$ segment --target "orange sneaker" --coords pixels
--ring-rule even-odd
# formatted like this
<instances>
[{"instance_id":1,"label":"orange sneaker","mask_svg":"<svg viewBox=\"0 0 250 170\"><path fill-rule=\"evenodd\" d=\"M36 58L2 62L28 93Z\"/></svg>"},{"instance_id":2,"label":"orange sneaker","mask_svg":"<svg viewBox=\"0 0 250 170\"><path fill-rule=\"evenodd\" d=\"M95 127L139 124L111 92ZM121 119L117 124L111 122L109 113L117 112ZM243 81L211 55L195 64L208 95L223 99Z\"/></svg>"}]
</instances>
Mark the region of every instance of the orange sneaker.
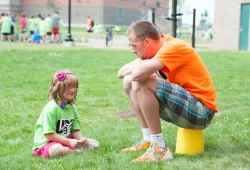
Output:
<instances>
[{"instance_id":1,"label":"orange sneaker","mask_svg":"<svg viewBox=\"0 0 250 170\"><path fill-rule=\"evenodd\" d=\"M171 151L167 148L169 147L163 148L159 147L157 143L153 143L153 141L150 146L146 152L141 156L131 161L134 163L143 162L147 162L163 160L169 160L173 158Z\"/></svg>"},{"instance_id":2,"label":"orange sneaker","mask_svg":"<svg viewBox=\"0 0 250 170\"><path fill-rule=\"evenodd\" d=\"M134 152L138 150L141 150L148 149L150 145L150 143L149 143L142 139L143 140L141 140L136 144L133 146L129 148L125 148L120 151L124 152Z\"/></svg>"}]
</instances>

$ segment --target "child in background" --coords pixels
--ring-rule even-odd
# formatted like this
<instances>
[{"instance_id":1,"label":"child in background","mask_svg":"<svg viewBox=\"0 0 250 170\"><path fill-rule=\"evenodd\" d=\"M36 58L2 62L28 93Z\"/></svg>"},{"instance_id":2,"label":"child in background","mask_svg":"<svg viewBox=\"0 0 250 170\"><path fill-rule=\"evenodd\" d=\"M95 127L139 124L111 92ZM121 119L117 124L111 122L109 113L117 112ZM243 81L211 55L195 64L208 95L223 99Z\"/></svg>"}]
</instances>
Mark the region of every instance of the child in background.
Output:
<instances>
[{"instance_id":1,"label":"child in background","mask_svg":"<svg viewBox=\"0 0 250 170\"><path fill-rule=\"evenodd\" d=\"M106 34L107 32L106 37L106 47L111 47L113 43L112 39L113 41L113 33L112 32L113 28L112 27L108 27L107 29L106 27Z\"/></svg>"},{"instance_id":2,"label":"child in background","mask_svg":"<svg viewBox=\"0 0 250 170\"><path fill-rule=\"evenodd\" d=\"M52 28L52 20L50 16L50 15L49 13L45 20L46 25L45 23L46 27L45 25L46 28L46 30L48 41L49 42L51 42L51 38L52 32L51 34Z\"/></svg>"},{"instance_id":3,"label":"child in background","mask_svg":"<svg viewBox=\"0 0 250 170\"><path fill-rule=\"evenodd\" d=\"M30 38L32 38L35 32L35 18L33 15L32 17L28 19L28 26L29 30Z\"/></svg>"},{"instance_id":4,"label":"child in background","mask_svg":"<svg viewBox=\"0 0 250 170\"><path fill-rule=\"evenodd\" d=\"M35 15L34 21L34 25L35 29L34 27L35 33L35 34L39 32L39 24L41 20L41 16L39 13L36 17Z\"/></svg>"},{"instance_id":5,"label":"child in background","mask_svg":"<svg viewBox=\"0 0 250 170\"><path fill-rule=\"evenodd\" d=\"M39 23L39 33L44 43L45 41L46 43L46 38L47 34L46 29L46 22L42 16L41 16L40 20L41 19Z\"/></svg>"},{"instance_id":6,"label":"child in background","mask_svg":"<svg viewBox=\"0 0 250 170\"><path fill-rule=\"evenodd\" d=\"M119 35L121 30L121 26L118 24L116 24L114 28L114 30L116 34L115 33L116 38L119 38Z\"/></svg>"},{"instance_id":7,"label":"child in background","mask_svg":"<svg viewBox=\"0 0 250 170\"><path fill-rule=\"evenodd\" d=\"M61 17L59 16L59 12L55 11L54 14L54 16L52 18L52 40L54 43L58 42L59 38L60 23Z\"/></svg>"},{"instance_id":8,"label":"child in background","mask_svg":"<svg viewBox=\"0 0 250 170\"><path fill-rule=\"evenodd\" d=\"M2 27L2 23L1 20L3 19L4 15L4 14L3 12L0 16L0 40L1 38L1 33L2 35L1 31Z\"/></svg>"},{"instance_id":9,"label":"child in background","mask_svg":"<svg viewBox=\"0 0 250 170\"><path fill-rule=\"evenodd\" d=\"M21 32L20 41L21 41L25 42L26 40L26 23L27 25L26 18L26 14L23 12L21 15L20 22Z\"/></svg>"},{"instance_id":10,"label":"child in background","mask_svg":"<svg viewBox=\"0 0 250 170\"><path fill-rule=\"evenodd\" d=\"M2 24L1 32L2 36L1 35L1 39L3 42L6 36L8 40L10 42L11 42L11 38L10 34L11 32L11 28L12 22L8 14L5 14L3 18L0 20L0 24Z\"/></svg>"},{"instance_id":11,"label":"child in background","mask_svg":"<svg viewBox=\"0 0 250 170\"><path fill-rule=\"evenodd\" d=\"M102 30L103 32L102 28L103 29L101 25L100 24L96 24L94 31L94 37L98 39L101 39L102 37Z\"/></svg>"},{"instance_id":12,"label":"child in background","mask_svg":"<svg viewBox=\"0 0 250 170\"><path fill-rule=\"evenodd\" d=\"M11 31L10 35L11 37L11 41L14 41L15 29L16 19L14 15L12 15L11 18L12 23L11 27Z\"/></svg>"},{"instance_id":13,"label":"child in background","mask_svg":"<svg viewBox=\"0 0 250 170\"><path fill-rule=\"evenodd\" d=\"M35 129L35 133L33 151L32 155L36 156L40 156L48 158L58 156L63 156L73 152L81 150L94 149L99 147L99 142L93 139L84 137L83 136L80 130L80 121L78 113L75 105L76 97L78 89L78 80L74 74L68 71L58 71L52 79L50 88L49 93L49 100L48 104L44 107L36 124Z\"/></svg>"},{"instance_id":14,"label":"child in background","mask_svg":"<svg viewBox=\"0 0 250 170\"><path fill-rule=\"evenodd\" d=\"M44 43L42 38L39 33L34 34L30 39L29 37L28 42L34 43L37 44L43 44Z\"/></svg>"}]
</instances>

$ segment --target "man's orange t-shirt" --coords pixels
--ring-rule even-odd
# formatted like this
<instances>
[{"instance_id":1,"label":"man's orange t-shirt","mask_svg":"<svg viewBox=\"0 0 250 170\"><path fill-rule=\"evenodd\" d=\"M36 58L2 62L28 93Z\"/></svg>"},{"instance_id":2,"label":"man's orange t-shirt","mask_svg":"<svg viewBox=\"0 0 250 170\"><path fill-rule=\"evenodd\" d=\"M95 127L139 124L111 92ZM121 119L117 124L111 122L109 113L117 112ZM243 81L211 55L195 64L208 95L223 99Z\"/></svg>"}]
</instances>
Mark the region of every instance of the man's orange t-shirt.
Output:
<instances>
[{"instance_id":1,"label":"man's orange t-shirt","mask_svg":"<svg viewBox=\"0 0 250 170\"><path fill-rule=\"evenodd\" d=\"M179 85L185 89L191 94L198 99L209 108L214 111L217 111L216 107L217 105L217 99L215 89L212 80L208 71L205 65L195 50L189 45L185 42L181 40L168 36L164 36L162 46L155 56L154 58L164 64L165 67L160 70L164 72L170 82Z\"/></svg>"}]
</instances>

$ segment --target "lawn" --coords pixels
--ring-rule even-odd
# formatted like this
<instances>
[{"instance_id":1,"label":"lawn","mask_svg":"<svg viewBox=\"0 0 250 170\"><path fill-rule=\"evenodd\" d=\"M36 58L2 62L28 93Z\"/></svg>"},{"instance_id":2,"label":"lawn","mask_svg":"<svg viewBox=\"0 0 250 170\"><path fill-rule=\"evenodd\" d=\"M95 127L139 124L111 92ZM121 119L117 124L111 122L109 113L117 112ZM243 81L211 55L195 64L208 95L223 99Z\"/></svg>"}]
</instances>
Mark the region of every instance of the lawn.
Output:
<instances>
[{"instance_id":1,"label":"lawn","mask_svg":"<svg viewBox=\"0 0 250 170\"><path fill-rule=\"evenodd\" d=\"M0 44L0 66L1 70L0 89L0 164L0 169L92 169L124 169L128 170L137 169L214 169L249 169L250 165L250 92L250 54L242 52L201 52L200 55L210 71L217 91L219 112L214 119L212 123L204 132L205 152L195 155L180 155L174 154L174 160L151 163L131 164L131 160L141 155L144 152L128 153L120 153L121 148L129 146L141 138L141 132L136 119L124 119L118 118L116 113L131 107L122 88L122 82L116 78L117 69L125 63L135 58L128 50L94 49L76 47L72 49L58 46L49 47L45 45L20 45ZM94 151L88 151L69 155L61 158L47 159L31 156L31 149L33 145L34 126L42 109L47 102L48 89L53 75L58 69L69 69L79 78L80 84L76 103L81 119L81 128L84 135L99 140L102 148ZM164 137L173 154L175 149L177 127L162 121Z\"/></svg>"}]
</instances>

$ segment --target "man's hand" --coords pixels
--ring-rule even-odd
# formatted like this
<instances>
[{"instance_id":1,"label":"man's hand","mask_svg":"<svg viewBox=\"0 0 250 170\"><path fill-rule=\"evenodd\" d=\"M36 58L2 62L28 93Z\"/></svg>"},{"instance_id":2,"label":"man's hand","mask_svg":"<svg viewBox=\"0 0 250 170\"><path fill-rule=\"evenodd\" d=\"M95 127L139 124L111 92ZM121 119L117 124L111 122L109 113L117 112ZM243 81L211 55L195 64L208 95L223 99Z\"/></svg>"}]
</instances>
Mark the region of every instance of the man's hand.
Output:
<instances>
[{"instance_id":1,"label":"man's hand","mask_svg":"<svg viewBox=\"0 0 250 170\"><path fill-rule=\"evenodd\" d=\"M135 66L138 65L140 60L138 59L135 60L129 63L124 65L119 69L117 77L120 79L122 79L126 76L131 74Z\"/></svg>"},{"instance_id":2,"label":"man's hand","mask_svg":"<svg viewBox=\"0 0 250 170\"><path fill-rule=\"evenodd\" d=\"M146 79L157 71L164 67L164 65L159 61L155 59L151 59L149 60L145 60L141 61L141 63L134 68L132 73L131 76L132 81L145 81Z\"/></svg>"}]
</instances>

